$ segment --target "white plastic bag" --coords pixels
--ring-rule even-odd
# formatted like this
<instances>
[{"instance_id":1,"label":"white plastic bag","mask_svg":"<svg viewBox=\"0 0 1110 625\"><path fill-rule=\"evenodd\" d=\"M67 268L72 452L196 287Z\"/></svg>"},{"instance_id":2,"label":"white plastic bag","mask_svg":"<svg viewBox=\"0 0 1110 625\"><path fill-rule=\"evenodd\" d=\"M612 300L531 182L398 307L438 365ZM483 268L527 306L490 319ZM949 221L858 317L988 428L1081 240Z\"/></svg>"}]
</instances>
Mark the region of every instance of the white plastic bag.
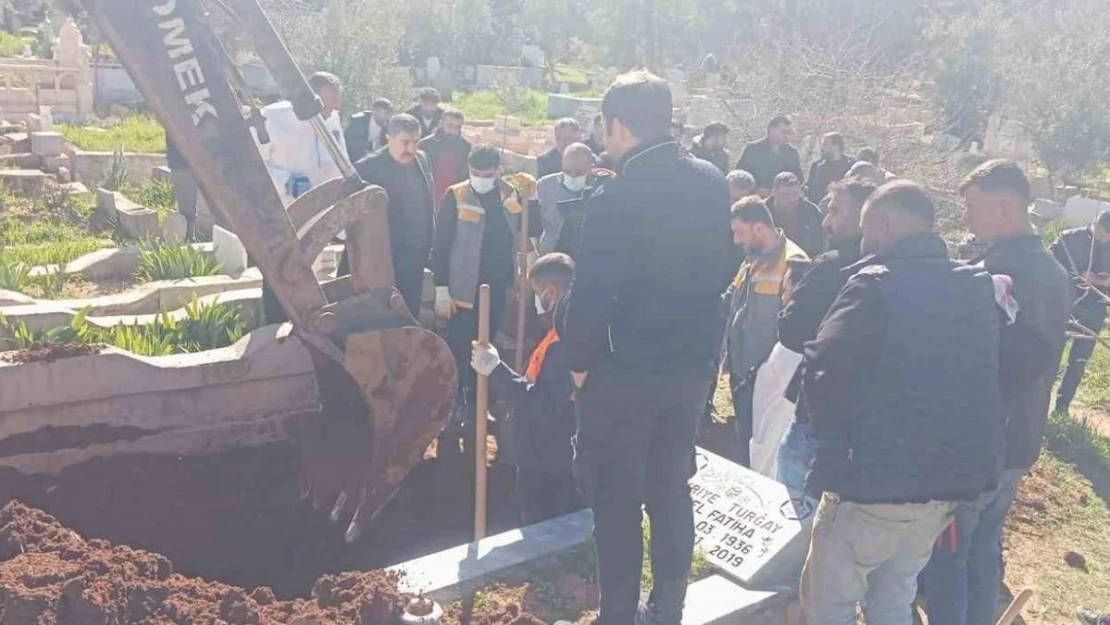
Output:
<instances>
[{"instance_id":1,"label":"white plastic bag","mask_svg":"<svg viewBox=\"0 0 1110 625\"><path fill-rule=\"evenodd\" d=\"M750 443L751 469L772 479L776 479L778 448L783 437L794 418L795 405L784 397L786 389L802 359L802 355L786 348L777 342L768 358L758 370L753 392L753 435Z\"/></svg>"}]
</instances>

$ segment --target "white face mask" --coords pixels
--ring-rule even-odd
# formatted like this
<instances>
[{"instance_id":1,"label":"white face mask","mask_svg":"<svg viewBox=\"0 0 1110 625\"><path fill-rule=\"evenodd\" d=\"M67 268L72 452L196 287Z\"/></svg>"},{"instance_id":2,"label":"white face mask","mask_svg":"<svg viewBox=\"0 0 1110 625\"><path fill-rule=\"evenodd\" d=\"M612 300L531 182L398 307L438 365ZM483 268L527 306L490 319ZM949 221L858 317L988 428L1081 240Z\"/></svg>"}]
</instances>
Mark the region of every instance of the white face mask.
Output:
<instances>
[{"instance_id":1,"label":"white face mask","mask_svg":"<svg viewBox=\"0 0 1110 625\"><path fill-rule=\"evenodd\" d=\"M542 315L546 313L547 311L539 294L534 294L535 303L535 307L537 314Z\"/></svg>"},{"instance_id":2,"label":"white face mask","mask_svg":"<svg viewBox=\"0 0 1110 625\"><path fill-rule=\"evenodd\" d=\"M486 178L471 176L470 179L470 184L474 191L483 195L493 191L495 187L496 179L494 178Z\"/></svg>"},{"instance_id":3,"label":"white face mask","mask_svg":"<svg viewBox=\"0 0 1110 625\"><path fill-rule=\"evenodd\" d=\"M563 184L566 189L573 192L578 192L583 190L586 186L587 178L585 175L581 176L568 176L564 174L563 177Z\"/></svg>"}]
</instances>

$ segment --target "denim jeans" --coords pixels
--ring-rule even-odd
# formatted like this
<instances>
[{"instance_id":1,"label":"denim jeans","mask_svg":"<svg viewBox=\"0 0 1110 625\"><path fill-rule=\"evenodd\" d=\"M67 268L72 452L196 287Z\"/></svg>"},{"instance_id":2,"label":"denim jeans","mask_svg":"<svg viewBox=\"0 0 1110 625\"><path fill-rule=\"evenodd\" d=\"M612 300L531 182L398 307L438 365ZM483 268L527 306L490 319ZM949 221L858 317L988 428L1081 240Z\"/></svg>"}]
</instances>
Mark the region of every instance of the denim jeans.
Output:
<instances>
[{"instance_id":1,"label":"denim jeans","mask_svg":"<svg viewBox=\"0 0 1110 625\"><path fill-rule=\"evenodd\" d=\"M604 625L633 625L641 611L653 625L680 625L694 546L694 521L689 482L696 470L694 441L713 373L707 366L704 370L661 373L637 370L609 362L596 364L576 400L577 432L575 439L574 471L581 492L594 511L594 531L600 592L599 622ZM643 554L642 521L645 507L651 524L650 551L654 585L645 610L640 610L640 586Z\"/></svg>"},{"instance_id":2,"label":"denim jeans","mask_svg":"<svg viewBox=\"0 0 1110 625\"><path fill-rule=\"evenodd\" d=\"M912 625L911 607L916 595L917 576L928 562L936 537L951 519L956 503L932 502L920 504L860 504L842 501L834 494L825 492L816 511L809 552L802 572L801 603L808 623L824 625L853 625L857 624L856 605L862 605L868 625Z\"/></svg>"},{"instance_id":3,"label":"denim jeans","mask_svg":"<svg viewBox=\"0 0 1110 625\"><path fill-rule=\"evenodd\" d=\"M812 425L807 422L800 422L795 419L790 426L783 438L778 451L776 480L789 488L800 493L804 492L806 477L811 464L815 448L814 434Z\"/></svg>"},{"instance_id":4,"label":"denim jeans","mask_svg":"<svg viewBox=\"0 0 1110 625\"><path fill-rule=\"evenodd\" d=\"M1011 469L1004 472L996 489L983 494L973 502L959 505L954 518L954 530L945 530L936 546L923 576L929 622L950 625L992 625L995 621L1002 574L1002 538L1004 522L1016 495L1020 481L1025 474L1024 469Z\"/></svg>"}]
</instances>

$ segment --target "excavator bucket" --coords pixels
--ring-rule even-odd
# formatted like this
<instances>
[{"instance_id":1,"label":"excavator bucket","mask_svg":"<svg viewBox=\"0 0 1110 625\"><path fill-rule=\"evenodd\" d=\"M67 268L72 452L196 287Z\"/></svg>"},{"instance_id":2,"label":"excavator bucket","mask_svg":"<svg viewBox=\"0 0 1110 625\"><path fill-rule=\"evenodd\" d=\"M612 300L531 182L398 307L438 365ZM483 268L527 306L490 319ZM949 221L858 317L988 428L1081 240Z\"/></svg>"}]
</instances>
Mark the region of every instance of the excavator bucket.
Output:
<instances>
[{"instance_id":1,"label":"excavator bucket","mask_svg":"<svg viewBox=\"0 0 1110 625\"><path fill-rule=\"evenodd\" d=\"M330 507L333 520L352 518L346 537L353 540L396 492L402 480L446 422L452 406L457 378L454 361L444 341L418 325L394 287L385 191L364 185L318 118L322 106L256 0L228 0L208 3L197 0L80 0L89 15L143 93L151 109L192 170L216 217L238 235L292 324L285 330L311 348L322 410L309 431L298 434L304 450L302 487L319 507ZM207 9L223 12L246 33L299 119L312 126L344 176L316 186L285 208L256 144L266 141L257 107L251 102L228 53L212 28ZM330 283L318 284L311 264L340 232L345 232L351 273Z\"/></svg>"}]
</instances>

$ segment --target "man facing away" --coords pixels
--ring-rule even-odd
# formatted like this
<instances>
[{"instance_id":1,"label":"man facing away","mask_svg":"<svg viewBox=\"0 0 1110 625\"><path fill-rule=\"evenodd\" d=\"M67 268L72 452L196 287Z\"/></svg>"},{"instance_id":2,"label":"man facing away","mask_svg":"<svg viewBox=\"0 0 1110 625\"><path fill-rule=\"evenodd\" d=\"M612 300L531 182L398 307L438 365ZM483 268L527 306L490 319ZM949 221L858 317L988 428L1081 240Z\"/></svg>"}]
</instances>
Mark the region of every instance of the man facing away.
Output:
<instances>
[{"instance_id":1,"label":"man facing away","mask_svg":"<svg viewBox=\"0 0 1110 625\"><path fill-rule=\"evenodd\" d=\"M357 162L367 155L383 147L386 143L386 135L389 122L393 115L393 105L388 99L380 98L374 100L369 111L362 111L352 116L345 132L347 152L352 162Z\"/></svg>"},{"instance_id":2,"label":"man facing away","mask_svg":"<svg viewBox=\"0 0 1110 625\"><path fill-rule=\"evenodd\" d=\"M439 91L432 87L424 87L418 92L417 101L406 113L416 118L421 124L421 136L426 137L431 135L439 125L444 111L440 106L441 98Z\"/></svg>"},{"instance_id":3,"label":"man facing away","mask_svg":"<svg viewBox=\"0 0 1110 625\"><path fill-rule=\"evenodd\" d=\"M822 224L822 214L818 207L803 197L802 181L792 172L782 172L775 177L772 194L767 201L767 206L771 213L777 226L782 229L788 238L798 244L810 257L814 257L824 250L826 242Z\"/></svg>"},{"instance_id":4,"label":"man facing away","mask_svg":"<svg viewBox=\"0 0 1110 625\"><path fill-rule=\"evenodd\" d=\"M821 159L812 164L806 184L807 200L816 205L821 205L826 196L830 184L843 178L855 162L852 158L845 155L845 141L843 135L837 132L831 132L824 135L821 142Z\"/></svg>"},{"instance_id":5,"label":"man facing away","mask_svg":"<svg viewBox=\"0 0 1110 625\"><path fill-rule=\"evenodd\" d=\"M969 174L959 189L965 201L964 221L973 235L992 246L975 262L992 274L1006 274L1013 282L1012 294L1020 309L1017 325L1033 332L1044 346L1039 354L1030 349L1004 349L1000 363L1004 373L1013 368L1030 370L1025 380L1002 386L1006 421L1004 469L996 487L957 508L952 530L943 533L924 575L929 621L955 625L987 625L995 622L1001 576L1003 526L1021 480L1039 456L1045 427L1050 393L1064 343L1071 296L1066 274L1045 250L1042 241L1029 222L1030 187L1022 168L1014 161L990 160ZM1009 334L1003 333L1004 348Z\"/></svg>"},{"instance_id":6,"label":"man facing away","mask_svg":"<svg viewBox=\"0 0 1110 625\"><path fill-rule=\"evenodd\" d=\"M727 311L726 336L730 379L739 447L738 463L751 467L750 447L753 429L752 399L755 373L771 353L778 336L778 315L781 307L783 283L789 261L807 259L806 253L777 228L765 204L758 196L752 195L741 200L731 208L731 229L734 243L746 250L747 256L723 298Z\"/></svg>"},{"instance_id":7,"label":"man facing away","mask_svg":"<svg viewBox=\"0 0 1110 625\"><path fill-rule=\"evenodd\" d=\"M572 396L573 384L565 350L556 327L566 309L561 303L574 277L574 261L566 254L552 253L541 256L529 269L528 279L534 295L537 315L546 316L552 325L531 356L525 373L515 372L504 363L494 345L482 346L475 343L472 350L471 363L477 374L488 376L495 393L511 405L505 428L511 432L516 466L516 495L524 526L535 524L577 510L580 504L572 469L572 440L576 426Z\"/></svg>"},{"instance_id":8,"label":"man facing away","mask_svg":"<svg viewBox=\"0 0 1110 625\"><path fill-rule=\"evenodd\" d=\"M569 241L563 239L565 219L558 203L581 198L589 182L589 174L594 162L594 156L589 147L582 143L573 143L567 146L565 153L560 160L561 172L550 174L538 181L537 192L543 229L539 242L539 254L547 254L557 250L565 252L575 246Z\"/></svg>"},{"instance_id":9,"label":"man facing away","mask_svg":"<svg viewBox=\"0 0 1110 625\"><path fill-rule=\"evenodd\" d=\"M563 155L568 145L581 141L581 131L578 122L572 118L563 118L556 121L553 128L555 141L555 146L537 157L537 177L541 178L561 171Z\"/></svg>"},{"instance_id":10,"label":"man facing away","mask_svg":"<svg viewBox=\"0 0 1110 625\"><path fill-rule=\"evenodd\" d=\"M283 203L287 206L303 193L328 180L341 177L340 171L323 141L318 137L309 121L302 121L297 118L289 101L283 100L266 106L262 109L270 142L259 146L260 152ZM345 151L345 142L339 111L342 88L338 76L325 72L317 72L308 79L309 84L323 102L324 107L320 114L328 131L332 134L341 150Z\"/></svg>"},{"instance_id":11,"label":"man facing away","mask_svg":"<svg viewBox=\"0 0 1110 625\"><path fill-rule=\"evenodd\" d=\"M860 215L864 204L875 190L875 186L866 181L855 179L833 182L829 190L830 200L822 224L830 243L830 250L817 256L806 273L797 281L790 298L781 311L778 323L779 340L785 348L800 354L804 353L806 343L815 339L821 322L849 276L842 270L859 261L861 240ZM778 454L776 480L797 491L802 491L813 453L813 433L806 404L798 402L800 376L796 374L786 393L788 399L796 404L794 421L783 438Z\"/></svg>"},{"instance_id":12,"label":"man facing away","mask_svg":"<svg viewBox=\"0 0 1110 625\"><path fill-rule=\"evenodd\" d=\"M727 174L726 179L729 185L730 197L731 204L733 204L750 195L755 195L757 191L754 177L748 172L740 170L733 170Z\"/></svg>"},{"instance_id":13,"label":"man facing away","mask_svg":"<svg viewBox=\"0 0 1110 625\"><path fill-rule=\"evenodd\" d=\"M788 142L792 124L789 118L780 114L772 118L769 122L766 136L759 140L748 143L744 148L734 169L749 171L755 178L760 194L765 197L769 194L777 175L784 172L793 173L800 182L803 176L798 150Z\"/></svg>"},{"instance_id":14,"label":"man facing away","mask_svg":"<svg viewBox=\"0 0 1110 625\"><path fill-rule=\"evenodd\" d=\"M1107 296L1110 292L1110 210L1099 214L1092 225L1063 232L1051 246L1051 252L1058 262L1070 275L1072 286L1072 317L1085 328L1099 335L1105 326L1107 306ZM1066 414L1082 381L1088 362L1097 341L1085 339L1073 339L1064 375L1057 390L1054 411Z\"/></svg>"},{"instance_id":15,"label":"man facing away","mask_svg":"<svg viewBox=\"0 0 1110 625\"><path fill-rule=\"evenodd\" d=\"M726 147L729 130L728 126L720 122L715 122L707 125L699 136L695 137L690 152L696 157L709 162L716 166L724 174L728 174L730 158Z\"/></svg>"},{"instance_id":16,"label":"man facing away","mask_svg":"<svg viewBox=\"0 0 1110 625\"><path fill-rule=\"evenodd\" d=\"M435 239L432 258L435 287L435 312L437 317L447 320L446 340L456 360L459 376L459 398L456 404L456 418L473 409L475 396L474 373L469 364L472 339L477 336L478 320L476 306L479 284L490 285L490 327L496 333L505 306L507 290L513 282L516 271L516 251L520 249L521 219L525 201L511 185L501 179L500 151L492 145L474 146L469 157L469 180L451 186L441 200L435 220Z\"/></svg>"},{"instance_id":17,"label":"man facing away","mask_svg":"<svg viewBox=\"0 0 1110 625\"><path fill-rule=\"evenodd\" d=\"M426 154L432 169L435 198L442 198L449 187L467 180L470 171L467 162L472 146L462 135L464 116L462 112L451 107L443 112L439 126L434 133L420 140L420 149Z\"/></svg>"},{"instance_id":18,"label":"man facing away","mask_svg":"<svg viewBox=\"0 0 1110 625\"><path fill-rule=\"evenodd\" d=\"M383 187L388 195L387 207L395 283L414 317L419 317L424 274L432 244L435 207L432 186L431 168L425 157L417 149L420 133L419 121L406 114L392 117L387 128L387 144L356 163L355 168L365 182ZM339 273L346 273L347 255L345 251Z\"/></svg>"},{"instance_id":19,"label":"man facing away","mask_svg":"<svg viewBox=\"0 0 1110 625\"><path fill-rule=\"evenodd\" d=\"M638 614L648 622L669 625L680 623L694 544L693 513L688 481L695 472L694 447L696 428L714 372L713 361L720 344L719 293L728 276L728 189L723 175L711 165L685 154L668 134L673 102L668 84L642 69L619 76L607 90L602 103L606 148L619 165L619 174L589 197L577 260L577 274L566 304L566 318L560 332L575 380L577 421L575 472L585 498L593 508L600 591L600 622L606 625L632 625ZM638 610L642 561L642 517L644 504L651 521L651 563L655 585L646 604Z\"/></svg>"},{"instance_id":20,"label":"man facing away","mask_svg":"<svg viewBox=\"0 0 1110 625\"><path fill-rule=\"evenodd\" d=\"M858 603L863 605L868 625L909 625L918 575L929 560L934 541L951 518L958 501L969 501L998 484L1004 418L999 375L1000 318L991 277L986 271L948 260L946 243L933 232L934 204L918 185L900 180L880 187L863 207L861 251L867 256L846 270L853 272L819 327L816 339L805 346L801 391L815 432L816 452L807 485L808 492L824 492L815 514L810 550L801 576L801 601L808 623L854 625Z\"/></svg>"}]
</instances>

